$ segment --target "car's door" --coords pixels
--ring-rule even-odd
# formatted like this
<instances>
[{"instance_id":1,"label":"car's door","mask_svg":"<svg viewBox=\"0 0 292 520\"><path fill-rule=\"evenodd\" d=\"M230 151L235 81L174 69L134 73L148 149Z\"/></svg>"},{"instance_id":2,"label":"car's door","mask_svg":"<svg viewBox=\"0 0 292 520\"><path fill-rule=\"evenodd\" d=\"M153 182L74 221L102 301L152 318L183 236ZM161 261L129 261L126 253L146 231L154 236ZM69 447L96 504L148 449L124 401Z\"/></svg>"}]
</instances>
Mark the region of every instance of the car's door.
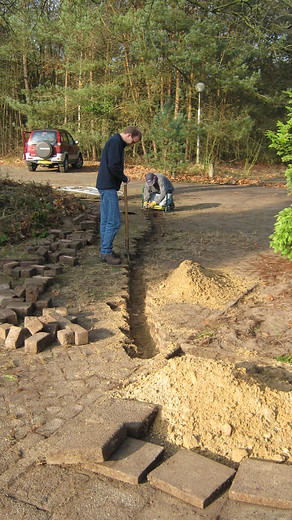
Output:
<instances>
[{"instance_id":1,"label":"car's door","mask_svg":"<svg viewBox=\"0 0 292 520\"><path fill-rule=\"evenodd\" d=\"M74 162L76 161L78 156L79 148L78 144L75 143L75 141L69 133L69 132L66 131L65 133L66 133L68 141L69 147L68 146L69 152L69 162Z\"/></svg>"},{"instance_id":2,"label":"car's door","mask_svg":"<svg viewBox=\"0 0 292 520\"><path fill-rule=\"evenodd\" d=\"M30 136L32 132L30 131L25 131L27 130L23 131L23 159L25 159L27 150L27 143Z\"/></svg>"},{"instance_id":3,"label":"car's door","mask_svg":"<svg viewBox=\"0 0 292 520\"><path fill-rule=\"evenodd\" d=\"M65 155L67 155L70 163L70 147L67 132L63 130L61 130L59 131L61 142L61 146L62 160L64 160Z\"/></svg>"}]
</instances>

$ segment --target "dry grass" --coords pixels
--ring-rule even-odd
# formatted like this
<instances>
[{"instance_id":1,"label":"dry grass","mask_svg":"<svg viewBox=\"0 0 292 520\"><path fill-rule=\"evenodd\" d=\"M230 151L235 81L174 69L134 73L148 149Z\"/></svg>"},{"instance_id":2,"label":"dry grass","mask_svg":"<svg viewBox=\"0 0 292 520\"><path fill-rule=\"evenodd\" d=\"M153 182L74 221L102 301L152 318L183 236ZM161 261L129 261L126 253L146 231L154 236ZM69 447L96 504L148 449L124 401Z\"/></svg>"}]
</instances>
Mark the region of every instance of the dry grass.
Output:
<instances>
[{"instance_id":1,"label":"dry grass","mask_svg":"<svg viewBox=\"0 0 292 520\"><path fill-rule=\"evenodd\" d=\"M20 183L7 179L0 179L0 245L15 244L20 242L25 239L33 237L45 237L50 227L55 227L61 224L66 216L71 216L81 212L83 208L80 202L71 195L64 195L54 191L52 187L48 185L42 185L34 183Z\"/></svg>"}]
</instances>

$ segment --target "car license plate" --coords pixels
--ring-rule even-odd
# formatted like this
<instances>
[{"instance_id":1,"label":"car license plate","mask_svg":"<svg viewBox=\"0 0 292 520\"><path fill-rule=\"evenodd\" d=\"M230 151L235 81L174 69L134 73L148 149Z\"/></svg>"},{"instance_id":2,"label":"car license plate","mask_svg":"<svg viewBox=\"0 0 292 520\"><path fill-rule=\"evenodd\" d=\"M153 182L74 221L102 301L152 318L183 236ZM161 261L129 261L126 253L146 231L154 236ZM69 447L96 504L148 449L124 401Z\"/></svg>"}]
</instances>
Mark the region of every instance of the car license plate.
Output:
<instances>
[{"instance_id":1,"label":"car license plate","mask_svg":"<svg viewBox=\"0 0 292 520\"><path fill-rule=\"evenodd\" d=\"M39 159L38 164L49 165L51 164L51 162L46 160L40 160Z\"/></svg>"}]
</instances>

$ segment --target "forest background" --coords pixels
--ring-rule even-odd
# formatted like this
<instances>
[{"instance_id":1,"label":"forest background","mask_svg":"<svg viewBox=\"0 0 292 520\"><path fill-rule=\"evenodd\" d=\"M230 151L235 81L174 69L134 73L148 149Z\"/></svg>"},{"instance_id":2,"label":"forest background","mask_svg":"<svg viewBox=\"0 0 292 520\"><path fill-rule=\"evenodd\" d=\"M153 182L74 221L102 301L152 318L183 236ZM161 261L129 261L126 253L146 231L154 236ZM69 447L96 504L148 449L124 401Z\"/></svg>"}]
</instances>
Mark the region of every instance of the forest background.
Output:
<instances>
[{"instance_id":1,"label":"forest background","mask_svg":"<svg viewBox=\"0 0 292 520\"><path fill-rule=\"evenodd\" d=\"M5 157L22 155L22 132L33 128L66 127L79 142L85 159L98 160L103 146L110 135L130 124L139 125L143 135L142 143L132 151L134 161L144 161L163 170L178 174L196 163L198 136L200 140L200 156L205 164L217 161L242 162L247 170L257 162L274 162L277 157L266 134L267 130L275 130L277 121L284 119L292 81L291 53L292 47L290 0L218 0L214 1L172 0L5 0L0 2L0 61L1 65L0 88L0 156ZM196 86L201 81L206 87L199 97Z\"/></svg>"}]
</instances>

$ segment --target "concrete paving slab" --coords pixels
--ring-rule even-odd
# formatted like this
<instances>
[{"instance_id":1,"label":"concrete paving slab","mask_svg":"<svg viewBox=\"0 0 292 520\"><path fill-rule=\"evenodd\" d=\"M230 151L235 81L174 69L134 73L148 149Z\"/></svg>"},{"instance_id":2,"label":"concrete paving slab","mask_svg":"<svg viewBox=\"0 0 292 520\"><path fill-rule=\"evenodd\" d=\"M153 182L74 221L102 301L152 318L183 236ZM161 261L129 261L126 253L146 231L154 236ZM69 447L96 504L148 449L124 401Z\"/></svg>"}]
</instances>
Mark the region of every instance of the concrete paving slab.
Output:
<instances>
[{"instance_id":1,"label":"concrete paving slab","mask_svg":"<svg viewBox=\"0 0 292 520\"><path fill-rule=\"evenodd\" d=\"M109 423L99 419L84 420L81 414L67 423L66 427L50 437L45 454L45 459L48 464L68 464L85 463L93 461L102 462L110 457L111 454L115 451L125 438L127 433L126 427L122 424L118 425Z\"/></svg>"},{"instance_id":2,"label":"concrete paving slab","mask_svg":"<svg viewBox=\"0 0 292 520\"><path fill-rule=\"evenodd\" d=\"M214 517L218 520L285 520L292 520L291 511L287 510L262 506L229 500L221 509L218 517Z\"/></svg>"},{"instance_id":3,"label":"concrete paving slab","mask_svg":"<svg viewBox=\"0 0 292 520\"><path fill-rule=\"evenodd\" d=\"M51 466L40 465L31 468L22 476L13 483L8 489L7 493L12 498L25 502L42 510L51 511L74 495L77 488L81 488L89 481L89 476L75 472L71 472L65 469Z\"/></svg>"},{"instance_id":4,"label":"concrete paving slab","mask_svg":"<svg viewBox=\"0 0 292 520\"><path fill-rule=\"evenodd\" d=\"M279 464L268 461L257 460L253 459L245 459L241 463L233 483L229 492L230 499L250 503L292 510L292 465ZM292 512L290 512L291 516L292 519Z\"/></svg>"},{"instance_id":5,"label":"concrete paving slab","mask_svg":"<svg viewBox=\"0 0 292 520\"><path fill-rule=\"evenodd\" d=\"M94 416L102 415L107 421L114 422L125 423L127 428L127 432L130 437L139 438L148 431L149 427L153 422L159 410L159 406L153 404L135 400L127 399L119 399L111 398L103 402L102 405L93 405L90 409L90 413Z\"/></svg>"},{"instance_id":6,"label":"concrete paving slab","mask_svg":"<svg viewBox=\"0 0 292 520\"><path fill-rule=\"evenodd\" d=\"M199 508L204 508L214 500L223 491L230 485L236 471L224 465L195 453L183 449L180 450L148 475L148 480L151 485Z\"/></svg>"},{"instance_id":7,"label":"concrete paving slab","mask_svg":"<svg viewBox=\"0 0 292 520\"><path fill-rule=\"evenodd\" d=\"M109 460L99 464L93 463L85 464L83 468L109 477L118 480L131 484L138 484L143 481L147 474L153 468L164 451L163 447L147 442L129 437L127 437L120 447L112 454Z\"/></svg>"}]
</instances>

